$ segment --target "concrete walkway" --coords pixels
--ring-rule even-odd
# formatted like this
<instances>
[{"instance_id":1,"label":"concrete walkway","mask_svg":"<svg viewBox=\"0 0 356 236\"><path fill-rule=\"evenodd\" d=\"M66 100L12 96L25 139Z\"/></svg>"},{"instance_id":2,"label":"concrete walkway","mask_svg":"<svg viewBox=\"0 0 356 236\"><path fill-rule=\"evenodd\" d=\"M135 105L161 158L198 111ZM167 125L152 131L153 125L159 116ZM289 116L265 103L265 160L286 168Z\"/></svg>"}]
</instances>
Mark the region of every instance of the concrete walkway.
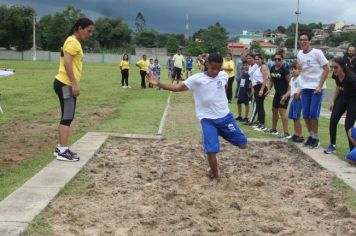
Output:
<instances>
[{"instance_id":1,"label":"concrete walkway","mask_svg":"<svg viewBox=\"0 0 356 236\"><path fill-rule=\"evenodd\" d=\"M11 194L0 203L0 236L17 236L21 234L32 221L50 202L67 183L76 176L82 168L95 154L100 148L109 136L113 136L125 138L158 139L162 139L162 136L150 135L116 134L102 133L93 133L88 133L70 147L81 154L81 160L78 162L62 162L54 160L45 167L18 189ZM347 163L338 159L335 155L327 155L323 153L322 149L310 150L312 149L302 147L301 144L296 146L307 155L311 157L318 163L326 169L332 172L355 190L356 190L356 168L351 166ZM250 139L250 141L260 142L273 141L281 141L274 139L269 140L263 139Z\"/></svg>"}]
</instances>

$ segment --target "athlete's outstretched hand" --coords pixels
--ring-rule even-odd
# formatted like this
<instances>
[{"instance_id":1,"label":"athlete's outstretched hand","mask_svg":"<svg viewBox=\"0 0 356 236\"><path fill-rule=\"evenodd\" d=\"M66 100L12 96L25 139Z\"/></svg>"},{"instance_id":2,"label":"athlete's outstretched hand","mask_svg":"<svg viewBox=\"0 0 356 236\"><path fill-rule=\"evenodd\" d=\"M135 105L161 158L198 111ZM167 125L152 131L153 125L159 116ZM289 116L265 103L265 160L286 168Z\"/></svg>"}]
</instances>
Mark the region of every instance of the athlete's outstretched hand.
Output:
<instances>
[{"instance_id":1,"label":"athlete's outstretched hand","mask_svg":"<svg viewBox=\"0 0 356 236\"><path fill-rule=\"evenodd\" d=\"M149 74L146 76L146 80L153 85L158 85L159 81L157 77L156 78L153 74Z\"/></svg>"}]
</instances>

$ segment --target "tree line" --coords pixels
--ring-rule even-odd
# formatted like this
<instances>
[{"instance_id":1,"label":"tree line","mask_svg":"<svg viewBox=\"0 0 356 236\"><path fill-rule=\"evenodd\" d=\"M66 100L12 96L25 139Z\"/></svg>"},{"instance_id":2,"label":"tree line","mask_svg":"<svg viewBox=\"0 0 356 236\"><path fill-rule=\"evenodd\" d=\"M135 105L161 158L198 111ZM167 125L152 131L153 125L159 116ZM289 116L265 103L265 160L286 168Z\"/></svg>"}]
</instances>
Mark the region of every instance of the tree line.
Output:
<instances>
[{"instance_id":1,"label":"tree line","mask_svg":"<svg viewBox=\"0 0 356 236\"><path fill-rule=\"evenodd\" d=\"M114 18L100 17L95 22L95 29L92 40L84 43L82 48L87 52L133 53L134 48L139 47L145 47L150 48L154 47L167 48L169 53L173 53L179 48L183 48L195 55L207 52L226 52L226 43L235 39L229 37L229 33L221 24L217 22L205 28L200 29L192 35L189 39L185 39L184 34L160 33L153 29L147 27L145 18L141 12L136 15L134 29L132 29L123 21L121 17ZM26 6L0 6L0 46L8 49L13 48L20 51L31 49L33 44L33 20L36 15L34 8ZM69 5L61 12L46 15L36 20L36 44L38 49L53 51L59 51L73 24L80 18L85 17L85 15L81 10ZM278 32L287 34L289 37L285 44L287 47L294 48L295 23L291 23L288 27L279 26L274 30L269 29L264 32ZM335 36L331 36L327 43L333 46L343 40L355 40L355 33L348 33ZM321 28L321 23L311 23L309 24L299 24L300 31L311 31L316 28Z\"/></svg>"},{"instance_id":2,"label":"tree line","mask_svg":"<svg viewBox=\"0 0 356 236\"><path fill-rule=\"evenodd\" d=\"M218 23L217 23L195 33L193 37L199 37L202 43L197 43L192 38L186 41L184 34L160 33L153 29L148 28L143 14L139 12L135 20L135 28L131 29L120 17L114 18L100 17L95 22L95 29L92 40L88 41L83 44L83 49L88 52L107 52L132 53L135 47L160 47L167 48L169 53L173 53L179 48L183 47L191 51L195 55L205 52L225 51L227 43L229 39L227 30ZM33 44L33 20L36 15L34 8L26 6L0 6L0 46L9 49L15 48L20 51L31 49ZM85 17L85 15L81 10L69 5L61 12L46 15L36 20L36 44L38 49L53 51L59 51L73 24L80 18Z\"/></svg>"}]
</instances>

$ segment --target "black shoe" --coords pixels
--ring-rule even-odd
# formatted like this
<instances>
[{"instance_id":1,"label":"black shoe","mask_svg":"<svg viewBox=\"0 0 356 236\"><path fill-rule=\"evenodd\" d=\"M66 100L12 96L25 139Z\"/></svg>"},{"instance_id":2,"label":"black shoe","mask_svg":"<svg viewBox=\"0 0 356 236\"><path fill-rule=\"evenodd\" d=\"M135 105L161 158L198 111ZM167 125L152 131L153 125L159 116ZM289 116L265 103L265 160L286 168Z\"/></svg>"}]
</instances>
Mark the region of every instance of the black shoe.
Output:
<instances>
[{"instance_id":1,"label":"black shoe","mask_svg":"<svg viewBox=\"0 0 356 236\"><path fill-rule=\"evenodd\" d=\"M320 146L320 142L319 139L312 139L312 141L309 147L311 149L315 149L319 147Z\"/></svg>"},{"instance_id":2,"label":"black shoe","mask_svg":"<svg viewBox=\"0 0 356 236\"><path fill-rule=\"evenodd\" d=\"M247 123L246 122L248 123L249 122L247 117L246 116L243 120L243 122Z\"/></svg>"},{"instance_id":3,"label":"black shoe","mask_svg":"<svg viewBox=\"0 0 356 236\"><path fill-rule=\"evenodd\" d=\"M313 139L310 135L307 140L303 145L306 147L310 146L312 143Z\"/></svg>"},{"instance_id":4,"label":"black shoe","mask_svg":"<svg viewBox=\"0 0 356 236\"><path fill-rule=\"evenodd\" d=\"M296 136L295 134L294 138L292 137L291 139L293 142L300 143L304 142L304 138L302 137Z\"/></svg>"},{"instance_id":5,"label":"black shoe","mask_svg":"<svg viewBox=\"0 0 356 236\"><path fill-rule=\"evenodd\" d=\"M235 119L235 120L240 121L242 121L243 120L241 116L240 116L236 118Z\"/></svg>"}]
</instances>

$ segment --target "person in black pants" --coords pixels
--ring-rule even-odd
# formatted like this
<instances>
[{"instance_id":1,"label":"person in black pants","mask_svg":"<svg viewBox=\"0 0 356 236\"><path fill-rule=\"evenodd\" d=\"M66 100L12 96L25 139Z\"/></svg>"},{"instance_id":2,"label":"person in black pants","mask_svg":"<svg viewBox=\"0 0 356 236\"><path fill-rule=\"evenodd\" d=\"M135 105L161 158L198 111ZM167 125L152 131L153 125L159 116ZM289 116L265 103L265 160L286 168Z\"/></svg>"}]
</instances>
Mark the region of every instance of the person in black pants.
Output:
<instances>
[{"instance_id":1,"label":"person in black pants","mask_svg":"<svg viewBox=\"0 0 356 236\"><path fill-rule=\"evenodd\" d=\"M258 120L259 124L254 128L254 130L259 131L264 131L268 129L265 126L265 114L264 103L265 97L269 94L269 90L267 84L267 83L269 76L269 71L268 66L263 63L263 58L261 54L256 54L255 57L255 62L257 66L256 70L253 72L252 79L252 83L254 91L254 97L256 105L256 108L258 116Z\"/></svg>"},{"instance_id":2,"label":"person in black pants","mask_svg":"<svg viewBox=\"0 0 356 236\"><path fill-rule=\"evenodd\" d=\"M349 129L353 127L355 123L356 117L356 75L351 72L348 68L343 58L339 57L334 59L332 63L333 73L332 77L335 81L336 85L336 88L330 103L330 111L332 111L330 122L329 130L330 136L330 145L324 151L324 153L328 154L336 152L336 143L337 125L341 117L346 111L347 113L345 121L345 129L347 134ZM349 143L350 151L352 150L353 146L349 138Z\"/></svg>"}]
</instances>

